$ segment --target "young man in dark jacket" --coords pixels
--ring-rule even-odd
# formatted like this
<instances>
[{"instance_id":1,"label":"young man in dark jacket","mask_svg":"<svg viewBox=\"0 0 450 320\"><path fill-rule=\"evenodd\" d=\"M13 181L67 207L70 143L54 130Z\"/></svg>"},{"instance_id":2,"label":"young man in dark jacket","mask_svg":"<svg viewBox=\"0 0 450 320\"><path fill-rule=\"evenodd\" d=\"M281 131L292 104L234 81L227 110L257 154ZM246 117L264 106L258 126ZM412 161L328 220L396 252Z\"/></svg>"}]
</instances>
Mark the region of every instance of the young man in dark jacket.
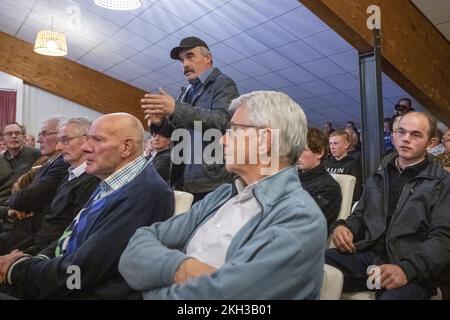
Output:
<instances>
[{"instance_id":1,"label":"young man in dark jacket","mask_svg":"<svg viewBox=\"0 0 450 320\"><path fill-rule=\"evenodd\" d=\"M434 135L437 123L430 115L418 112L412 112L403 116L394 137L397 150L399 155L385 167L369 177L366 183L363 194L352 215L346 220L339 220L333 226L332 239L336 249L326 250L326 263L335 266L344 273L344 284L343 291L367 291L368 287L377 289L377 299L429 299L435 290L437 280L441 278L450 264L450 175L444 171L439 164L429 159L426 153L426 149Z\"/></svg>"},{"instance_id":2,"label":"young man in dark jacket","mask_svg":"<svg viewBox=\"0 0 450 320\"><path fill-rule=\"evenodd\" d=\"M0 258L0 282L8 282L0 290L16 297L27 299L61 299L66 298L107 299L140 298L139 294L128 286L118 272L119 257L137 228L150 225L154 222L164 220L173 214L174 204L173 192L143 156L144 131L141 122L135 117L125 113L103 115L93 123L89 131L89 138L82 148L86 155L87 163L86 172L103 180L84 207L57 241L35 257L16 251Z\"/></svg>"},{"instance_id":3,"label":"young man in dark jacket","mask_svg":"<svg viewBox=\"0 0 450 320\"><path fill-rule=\"evenodd\" d=\"M217 129L223 134L227 128L232 115L229 109L230 101L239 96L238 90L234 81L225 75L217 68L213 67L213 59L207 44L202 40L196 37L188 37L181 40L179 46L173 48L170 54L171 58L181 62L185 76L190 85L185 89L176 100L161 89L159 93L147 94L141 102L151 126L160 125L161 121L169 121L173 129L185 129L190 131L190 150L185 150L183 162L185 170L178 162L172 171L171 184L178 185L178 180L183 180L184 190L194 195L194 202L200 200L209 193L225 183L231 182L232 174L226 172L223 164L216 163L208 164L202 158L197 162L198 153L203 152L211 143L221 149L218 141L209 142L203 140L203 133L209 129ZM201 146L198 150L195 146Z\"/></svg>"},{"instance_id":4,"label":"young man in dark jacket","mask_svg":"<svg viewBox=\"0 0 450 320\"><path fill-rule=\"evenodd\" d=\"M353 196L353 202L358 201L361 195L362 181L362 172L360 163L356 160L348 155L348 150L350 146L350 138L347 132L343 130L336 130L330 134L329 141L331 156L325 160L324 165L327 171L331 174L346 174L354 176L356 179Z\"/></svg>"},{"instance_id":5,"label":"young man in dark jacket","mask_svg":"<svg viewBox=\"0 0 450 320\"><path fill-rule=\"evenodd\" d=\"M309 128L307 135L307 143L297 162L300 180L304 189L312 196L326 217L328 230L330 226L337 218L340 210L342 200L341 189L338 183L326 170L322 162L326 157L328 153L328 137L320 130L316 128Z\"/></svg>"}]
</instances>

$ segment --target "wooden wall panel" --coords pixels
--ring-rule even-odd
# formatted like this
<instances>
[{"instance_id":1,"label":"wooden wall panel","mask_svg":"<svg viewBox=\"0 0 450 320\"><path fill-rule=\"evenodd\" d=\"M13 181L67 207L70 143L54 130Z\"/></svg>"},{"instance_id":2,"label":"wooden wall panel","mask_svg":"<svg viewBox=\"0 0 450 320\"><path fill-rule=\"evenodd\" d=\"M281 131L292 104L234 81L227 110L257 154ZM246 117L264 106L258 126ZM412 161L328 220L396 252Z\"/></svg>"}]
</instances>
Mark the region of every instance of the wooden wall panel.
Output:
<instances>
[{"instance_id":1,"label":"wooden wall panel","mask_svg":"<svg viewBox=\"0 0 450 320\"><path fill-rule=\"evenodd\" d=\"M366 27L366 21L369 16L366 12L368 6L373 5L381 6L381 24L382 68L385 73L402 87L438 118L450 127L450 44L416 7L408 0L298 0L303 4L339 34L360 52L366 52L371 49L372 41L372 31Z\"/></svg>"},{"instance_id":2,"label":"wooden wall panel","mask_svg":"<svg viewBox=\"0 0 450 320\"><path fill-rule=\"evenodd\" d=\"M4 33L0 32L0 70L22 79L28 83L67 99L103 113L122 112L127 112L136 116L143 121L143 114L140 107L140 100L146 92L72 61L62 57L49 57L35 53L31 44Z\"/></svg>"}]
</instances>

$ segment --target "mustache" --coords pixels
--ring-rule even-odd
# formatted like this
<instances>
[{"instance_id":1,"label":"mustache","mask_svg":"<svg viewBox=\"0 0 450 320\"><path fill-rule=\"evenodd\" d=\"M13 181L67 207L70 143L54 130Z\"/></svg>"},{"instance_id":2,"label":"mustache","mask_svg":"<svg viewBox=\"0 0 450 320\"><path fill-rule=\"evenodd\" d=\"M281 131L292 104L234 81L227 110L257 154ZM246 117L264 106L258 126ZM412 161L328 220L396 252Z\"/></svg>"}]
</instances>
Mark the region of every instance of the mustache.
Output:
<instances>
[{"instance_id":1,"label":"mustache","mask_svg":"<svg viewBox=\"0 0 450 320\"><path fill-rule=\"evenodd\" d=\"M195 71L192 67L188 66L184 67L184 73L186 76L186 73L191 72L195 73Z\"/></svg>"}]
</instances>

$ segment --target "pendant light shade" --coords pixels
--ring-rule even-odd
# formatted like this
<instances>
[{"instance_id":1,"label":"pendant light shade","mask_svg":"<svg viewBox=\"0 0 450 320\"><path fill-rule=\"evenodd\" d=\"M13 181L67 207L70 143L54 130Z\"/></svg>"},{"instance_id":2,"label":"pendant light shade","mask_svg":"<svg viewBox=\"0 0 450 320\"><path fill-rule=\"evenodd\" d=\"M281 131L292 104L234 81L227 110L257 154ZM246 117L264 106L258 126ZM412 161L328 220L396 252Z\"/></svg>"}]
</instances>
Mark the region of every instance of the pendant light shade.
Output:
<instances>
[{"instance_id":1,"label":"pendant light shade","mask_svg":"<svg viewBox=\"0 0 450 320\"><path fill-rule=\"evenodd\" d=\"M63 56L67 55L67 46L65 34L51 30L42 30L38 32L35 42L34 51L39 54L51 56Z\"/></svg>"},{"instance_id":2,"label":"pendant light shade","mask_svg":"<svg viewBox=\"0 0 450 320\"><path fill-rule=\"evenodd\" d=\"M105 8L113 10L133 10L139 8L142 4L143 3L139 0L94 0L94 3L99 6Z\"/></svg>"}]
</instances>

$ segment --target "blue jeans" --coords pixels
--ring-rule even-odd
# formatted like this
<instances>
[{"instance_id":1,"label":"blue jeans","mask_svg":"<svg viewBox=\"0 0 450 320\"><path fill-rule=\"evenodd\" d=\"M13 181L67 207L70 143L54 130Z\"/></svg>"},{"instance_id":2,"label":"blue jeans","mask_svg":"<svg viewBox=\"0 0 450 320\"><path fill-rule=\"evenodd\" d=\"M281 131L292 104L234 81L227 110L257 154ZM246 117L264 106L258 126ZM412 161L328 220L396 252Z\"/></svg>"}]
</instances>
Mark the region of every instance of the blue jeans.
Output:
<instances>
[{"instance_id":1,"label":"blue jeans","mask_svg":"<svg viewBox=\"0 0 450 320\"><path fill-rule=\"evenodd\" d=\"M367 268L372 265L379 265L389 263L388 259L371 251L367 250L355 253L342 253L336 249L327 249L325 255L325 263L337 268L344 274L344 279L343 292L349 292L368 291L367 282ZM432 291L432 287L416 281L412 281L399 288L389 290L381 289L376 291L376 298L380 300L430 300Z\"/></svg>"}]
</instances>

